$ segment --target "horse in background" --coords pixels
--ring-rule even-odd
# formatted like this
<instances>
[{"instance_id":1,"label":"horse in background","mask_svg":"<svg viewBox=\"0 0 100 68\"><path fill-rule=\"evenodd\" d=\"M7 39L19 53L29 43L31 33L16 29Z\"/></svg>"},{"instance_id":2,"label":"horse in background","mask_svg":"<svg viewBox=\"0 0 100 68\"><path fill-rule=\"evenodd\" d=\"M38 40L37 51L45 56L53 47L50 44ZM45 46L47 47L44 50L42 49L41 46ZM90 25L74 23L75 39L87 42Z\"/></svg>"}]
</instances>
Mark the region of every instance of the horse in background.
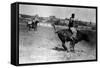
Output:
<instances>
[{"instance_id":1,"label":"horse in background","mask_svg":"<svg viewBox=\"0 0 100 68\"><path fill-rule=\"evenodd\" d=\"M37 26L39 22L38 20L32 22L32 28L35 30L33 31L37 31Z\"/></svg>"},{"instance_id":2,"label":"horse in background","mask_svg":"<svg viewBox=\"0 0 100 68\"><path fill-rule=\"evenodd\" d=\"M37 30L37 26L39 22L39 20L33 19L32 21L28 21L27 24L28 30L31 31L29 30L34 29L35 32Z\"/></svg>"}]
</instances>

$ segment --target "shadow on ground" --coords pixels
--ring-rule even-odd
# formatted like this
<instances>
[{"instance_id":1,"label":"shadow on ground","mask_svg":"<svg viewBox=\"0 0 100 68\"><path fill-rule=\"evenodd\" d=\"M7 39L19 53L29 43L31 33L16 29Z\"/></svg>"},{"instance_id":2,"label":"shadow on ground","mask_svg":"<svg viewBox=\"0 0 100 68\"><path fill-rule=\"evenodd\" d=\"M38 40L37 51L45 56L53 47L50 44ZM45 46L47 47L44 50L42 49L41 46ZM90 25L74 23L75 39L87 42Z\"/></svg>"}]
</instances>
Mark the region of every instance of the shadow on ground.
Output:
<instances>
[{"instance_id":1,"label":"shadow on ground","mask_svg":"<svg viewBox=\"0 0 100 68\"><path fill-rule=\"evenodd\" d=\"M54 49L52 50L61 51L67 51L62 48L56 47L51 49Z\"/></svg>"}]
</instances>

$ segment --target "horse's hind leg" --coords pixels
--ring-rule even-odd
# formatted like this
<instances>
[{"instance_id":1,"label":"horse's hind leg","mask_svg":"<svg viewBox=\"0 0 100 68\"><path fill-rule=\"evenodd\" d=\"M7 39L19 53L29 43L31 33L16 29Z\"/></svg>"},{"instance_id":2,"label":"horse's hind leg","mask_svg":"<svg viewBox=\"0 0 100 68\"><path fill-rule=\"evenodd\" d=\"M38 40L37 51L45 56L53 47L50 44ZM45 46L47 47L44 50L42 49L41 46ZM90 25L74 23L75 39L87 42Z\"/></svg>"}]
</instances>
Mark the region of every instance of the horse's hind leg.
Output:
<instances>
[{"instance_id":1,"label":"horse's hind leg","mask_svg":"<svg viewBox=\"0 0 100 68\"><path fill-rule=\"evenodd\" d=\"M37 24L34 28L35 31L37 31Z\"/></svg>"},{"instance_id":2,"label":"horse's hind leg","mask_svg":"<svg viewBox=\"0 0 100 68\"><path fill-rule=\"evenodd\" d=\"M64 49L65 50L68 52L68 50L66 46L65 47L65 42L62 42L62 46Z\"/></svg>"},{"instance_id":3,"label":"horse's hind leg","mask_svg":"<svg viewBox=\"0 0 100 68\"><path fill-rule=\"evenodd\" d=\"M28 29L30 32L31 28L31 25L29 25Z\"/></svg>"},{"instance_id":4,"label":"horse's hind leg","mask_svg":"<svg viewBox=\"0 0 100 68\"><path fill-rule=\"evenodd\" d=\"M30 31L30 25L28 23L27 27L27 31Z\"/></svg>"},{"instance_id":5,"label":"horse's hind leg","mask_svg":"<svg viewBox=\"0 0 100 68\"><path fill-rule=\"evenodd\" d=\"M36 31L37 30L35 25L34 27L34 31Z\"/></svg>"},{"instance_id":6,"label":"horse's hind leg","mask_svg":"<svg viewBox=\"0 0 100 68\"><path fill-rule=\"evenodd\" d=\"M74 48L75 46L74 42L70 42L70 50L71 52L75 52Z\"/></svg>"}]
</instances>

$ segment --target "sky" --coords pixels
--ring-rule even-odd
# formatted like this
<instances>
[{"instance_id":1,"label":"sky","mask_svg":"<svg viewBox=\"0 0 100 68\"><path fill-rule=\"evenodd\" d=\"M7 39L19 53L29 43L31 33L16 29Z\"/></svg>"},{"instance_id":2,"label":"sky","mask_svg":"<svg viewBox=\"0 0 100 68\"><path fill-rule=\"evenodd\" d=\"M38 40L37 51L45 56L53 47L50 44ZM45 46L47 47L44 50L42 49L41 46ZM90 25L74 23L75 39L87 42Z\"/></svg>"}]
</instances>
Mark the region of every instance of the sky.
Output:
<instances>
[{"instance_id":1,"label":"sky","mask_svg":"<svg viewBox=\"0 0 100 68\"><path fill-rule=\"evenodd\" d=\"M75 19L81 20L84 21L90 22L90 21L94 23L96 22L96 9L90 8L83 8L69 7L63 7L51 6L47 6L33 5L26 5L20 4L19 7L19 13L21 14L34 15L38 14L40 17L44 17L55 16L58 18L70 18L71 14L74 13L75 13Z\"/></svg>"}]
</instances>

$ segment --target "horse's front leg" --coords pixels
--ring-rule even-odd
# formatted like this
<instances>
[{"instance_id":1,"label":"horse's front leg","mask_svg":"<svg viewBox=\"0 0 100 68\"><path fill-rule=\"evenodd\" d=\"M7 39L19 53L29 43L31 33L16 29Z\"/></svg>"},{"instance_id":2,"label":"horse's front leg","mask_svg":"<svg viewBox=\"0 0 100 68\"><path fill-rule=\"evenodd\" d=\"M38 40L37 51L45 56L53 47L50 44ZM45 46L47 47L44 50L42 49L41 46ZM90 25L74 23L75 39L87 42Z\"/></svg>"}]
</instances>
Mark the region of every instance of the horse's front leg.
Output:
<instances>
[{"instance_id":1,"label":"horse's front leg","mask_svg":"<svg viewBox=\"0 0 100 68\"><path fill-rule=\"evenodd\" d=\"M75 52L74 48L75 46L75 44L72 40L70 43L70 50L71 52Z\"/></svg>"},{"instance_id":2,"label":"horse's front leg","mask_svg":"<svg viewBox=\"0 0 100 68\"><path fill-rule=\"evenodd\" d=\"M68 50L66 46L65 47L65 42L62 42L62 46L64 49L65 50L68 52Z\"/></svg>"},{"instance_id":3,"label":"horse's front leg","mask_svg":"<svg viewBox=\"0 0 100 68\"><path fill-rule=\"evenodd\" d=\"M37 29L35 24L34 27L34 31L38 30Z\"/></svg>"},{"instance_id":4,"label":"horse's front leg","mask_svg":"<svg viewBox=\"0 0 100 68\"><path fill-rule=\"evenodd\" d=\"M30 25L28 24L27 23L28 31L30 31Z\"/></svg>"},{"instance_id":5,"label":"horse's front leg","mask_svg":"<svg viewBox=\"0 0 100 68\"><path fill-rule=\"evenodd\" d=\"M56 33L56 29L54 24L52 24L53 27Z\"/></svg>"},{"instance_id":6,"label":"horse's front leg","mask_svg":"<svg viewBox=\"0 0 100 68\"><path fill-rule=\"evenodd\" d=\"M33 27L30 28L34 29L35 32L35 28L33 23L31 26Z\"/></svg>"}]
</instances>

